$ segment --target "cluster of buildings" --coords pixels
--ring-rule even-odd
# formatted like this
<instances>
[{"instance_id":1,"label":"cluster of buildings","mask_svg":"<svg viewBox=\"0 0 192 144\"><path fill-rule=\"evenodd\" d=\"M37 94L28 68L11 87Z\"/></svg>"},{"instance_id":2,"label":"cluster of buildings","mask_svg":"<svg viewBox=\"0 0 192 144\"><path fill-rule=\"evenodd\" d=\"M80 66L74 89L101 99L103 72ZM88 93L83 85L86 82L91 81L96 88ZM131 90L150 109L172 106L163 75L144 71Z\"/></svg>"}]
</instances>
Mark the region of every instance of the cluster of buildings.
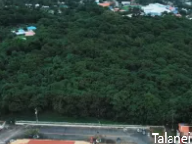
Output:
<instances>
[{"instance_id":1,"label":"cluster of buildings","mask_svg":"<svg viewBox=\"0 0 192 144\"><path fill-rule=\"evenodd\" d=\"M37 3L38 4L34 4L26 3L25 6L31 8L32 7L44 9L49 9L51 6L47 5L41 5ZM54 6L53 4L53 7L61 7L68 8L68 6L64 3L66 2L62 2L58 1Z\"/></svg>"},{"instance_id":2,"label":"cluster of buildings","mask_svg":"<svg viewBox=\"0 0 192 144\"><path fill-rule=\"evenodd\" d=\"M178 17L181 17L181 14L179 14L178 9L177 7L174 7L172 2L167 2L167 4L166 5L157 3L151 3L148 5L144 6L139 4L134 1L136 0L127 0L119 2L116 0L107 0L103 2L99 2L102 0L95 0L96 3L100 6L109 8L111 11L118 12L128 12L130 13L126 16L132 17L132 11L135 7L140 13L140 15L146 15L157 16L161 16L164 12L171 13ZM55 12L55 11L51 9L52 5L51 7L47 5L33 4L35 5L27 3L25 6L39 8L43 10L47 10L49 13L54 14ZM68 6L63 2L58 1L57 4L53 5L53 7L62 8L68 8ZM191 5L191 2L185 2L186 5ZM58 13L62 13L60 9L58 9ZM81 0L80 3L83 1L84 0ZM191 17L187 19L192 19Z\"/></svg>"},{"instance_id":3,"label":"cluster of buildings","mask_svg":"<svg viewBox=\"0 0 192 144\"><path fill-rule=\"evenodd\" d=\"M141 7L140 5L135 3L134 0L128 1L122 1L120 4L119 2L115 0L109 1L105 1L101 3L100 2L99 0L94 1L100 6L105 7L107 7L111 10L116 12L118 11L122 12L129 11L129 9L136 8L141 8Z\"/></svg>"},{"instance_id":4,"label":"cluster of buildings","mask_svg":"<svg viewBox=\"0 0 192 144\"><path fill-rule=\"evenodd\" d=\"M25 6L30 7L34 6L32 5L34 4L27 4L29 3L25 4ZM35 4L34 7L36 8L40 7L40 4Z\"/></svg>"},{"instance_id":5,"label":"cluster of buildings","mask_svg":"<svg viewBox=\"0 0 192 144\"><path fill-rule=\"evenodd\" d=\"M66 2L62 2L58 1L55 5L51 6L47 5L34 4L26 3L25 6L30 8L34 7L35 8L39 8L39 9L48 11L48 13L54 14L55 12L52 8L52 7L57 8L58 8L58 13L62 13L60 9L61 8L68 8L68 6L64 3Z\"/></svg>"},{"instance_id":6,"label":"cluster of buildings","mask_svg":"<svg viewBox=\"0 0 192 144\"><path fill-rule=\"evenodd\" d=\"M24 29L22 28L20 28L16 30L12 30L11 32L15 34L17 37L18 35L19 40L20 39L26 40L26 37L30 37L35 35L36 34L35 31L37 28L34 26L30 26Z\"/></svg>"},{"instance_id":7,"label":"cluster of buildings","mask_svg":"<svg viewBox=\"0 0 192 144\"><path fill-rule=\"evenodd\" d=\"M154 16L158 15L156 16L161 16L163 12L172 13L176 15L177 16L182 16L180 15L179 15L178 8L177 8L173 6L160 4L158 3L152 3L154 4L150 4L146 6L142 6L142 8L145 14L148 15Z\"/></svg>"},{"instance_id":8,"label":"cluster of buildings","mask_svg":"<svg viewBox=\"0 0 192 144\"><path fill-rule=\"evenodd\" d=\"M147 15L156 16L160 16L165 12L169 13L173 13L176 16L181 16L178 11L178 8L175 7L170 5L165 5L157 3L152 3L146 6L143 6L134 2L134 0L127 1L123 1L120 3L115 0L113 1L106 1L102 3L99 2L99 0L96 0L96 3L101 6L104 7L109 7L109 9L113 11L128 12L133 9L136 8L141 11L141 15Z\"/></svg>"}]
</instances>

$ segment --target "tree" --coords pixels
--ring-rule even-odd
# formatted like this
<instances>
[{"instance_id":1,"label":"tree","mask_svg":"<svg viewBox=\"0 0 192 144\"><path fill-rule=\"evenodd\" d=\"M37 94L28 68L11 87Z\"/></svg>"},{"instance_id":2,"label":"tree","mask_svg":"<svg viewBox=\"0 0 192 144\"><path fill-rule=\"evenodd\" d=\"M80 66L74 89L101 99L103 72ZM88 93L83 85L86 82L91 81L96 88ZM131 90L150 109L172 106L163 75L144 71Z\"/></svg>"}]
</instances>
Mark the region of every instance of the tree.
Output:
<instances>
[{"instance_id":1,"label":"tree","mask_svg":"<svg viewBox=\"0 0 192 144\"><path fill-rule=\"evenodd\" d=\"M98 6L90 1L85 1L86 4L79 4L79 1L66 1L69 7L68 9L63 9L62 13L53 15L39 9L33 8L25 8L24 3L41 3L45 5L57 5L55 0L26 0L9 0L4 2L9 6L1 9L0 22L0 79L0 107L1 115L25 113L34 113L34 108L38 108L42 114L47 111L52 112L71 117L94 117L98 119L109 119L134 124L161 124L183 122L191 122L191 116L192 112L191 101L192 70L191 66L192 26L190 21L184 18L178 18L171 15L166 15L162 17L150 17L142 16L130 18L122 17L120 13L115 13ZM20 39L10 31L13 29L25 28L30 25L35 25L37 28L35 37L29 37L25 40ZM137 13L138 9L133 9Z\"/></svg>"}]
</instances>

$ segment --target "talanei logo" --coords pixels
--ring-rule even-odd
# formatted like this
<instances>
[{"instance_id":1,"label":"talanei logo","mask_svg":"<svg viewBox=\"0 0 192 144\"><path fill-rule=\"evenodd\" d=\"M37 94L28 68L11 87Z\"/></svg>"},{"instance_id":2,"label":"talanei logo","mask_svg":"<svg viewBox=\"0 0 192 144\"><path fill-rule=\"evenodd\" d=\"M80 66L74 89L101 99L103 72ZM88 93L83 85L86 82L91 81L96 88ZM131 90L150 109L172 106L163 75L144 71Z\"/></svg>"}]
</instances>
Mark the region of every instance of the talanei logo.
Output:
<instances>
[{"instance_id":1,"label":"talanei logo","mask_svg":"<svg viewBox=\"0 0 192 144\"><path fill-rule=\"evenodd\" d=\"M165 132L164 136L160 136L159 133L152 133L152 134L154 137L154 143L161 144L161 143L163 144L165 143L170 144L168 143L173 144L171 143L180 144L190 143L190 137L191 139L190 135L190 131L189 134L189 136L181 136L183 137L177 136L169 136L168 137L167 132Z\"/></svg>"}]
</instances>

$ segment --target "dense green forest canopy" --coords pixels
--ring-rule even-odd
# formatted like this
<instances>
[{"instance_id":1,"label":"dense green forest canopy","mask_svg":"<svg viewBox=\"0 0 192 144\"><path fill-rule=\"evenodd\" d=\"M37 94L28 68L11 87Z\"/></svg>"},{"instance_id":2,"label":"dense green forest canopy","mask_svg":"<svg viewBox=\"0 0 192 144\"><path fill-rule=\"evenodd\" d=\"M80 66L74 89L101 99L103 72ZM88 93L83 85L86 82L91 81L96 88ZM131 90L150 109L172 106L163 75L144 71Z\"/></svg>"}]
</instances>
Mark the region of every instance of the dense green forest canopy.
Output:
<instances>
[{"instance_id":1,"label":"dense green forest canopy","mask_svg":"<svg viewBox=\"0 0 192 144\"><path fill-rule=\"evenodd\" d=\"M0 0L0 4L2 3L12 5L20 5L28 3L35 4L40 3L38 4L43 4L47 5L54 4L60 2L73 3L77 3L81 0ZM163 3L171 2L175 4L181 4L187 1L183 0L134 0L134 2L141 4L147 4L156 2ZM83 0L81 1L95 2L95 0ZM100 2L104 2L106 0L100 0ZM123 1L125 0L116 0L119 2ZM108 1L112 1L114 0L110 0ZM188 1L192 1L192 0L188 0Z\"/></svg>"},{"instance_id":2,"label":"dense green forest canopy","mask_svg":"<svg viewBox=\"0 0 192 144\"><path fill-rule=\"evenodd\" d=\"M41 113L48 111L56 112L67 116L86 117L93 117L102 118L136 124L163 124L170 122L173 116L175 122L191 122L192 108L192 21L183 18L179 18L171 16L159 17L137 17L129 18L102 8L92 3L86 3L86 5L71 6L69 9L63 9L61 14L52 15L38 9L21 7L14 7L2 8L0 18L0 114L5 115L10 113L33 112L35 107L39 109ZM38 28L34 37L27 38L27 40L17 39L11 32L11 28L21 27L27 25L34 25Z\"/></svg>"}]
</instances>

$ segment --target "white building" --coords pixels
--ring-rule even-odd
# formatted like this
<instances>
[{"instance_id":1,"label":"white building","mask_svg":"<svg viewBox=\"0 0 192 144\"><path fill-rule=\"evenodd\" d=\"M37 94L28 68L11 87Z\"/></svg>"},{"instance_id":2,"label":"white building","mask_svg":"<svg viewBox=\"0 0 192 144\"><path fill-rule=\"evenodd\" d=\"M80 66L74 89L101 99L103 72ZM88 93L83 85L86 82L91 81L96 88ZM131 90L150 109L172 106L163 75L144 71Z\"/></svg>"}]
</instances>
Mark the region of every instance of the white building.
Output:
<instances>
[{"instance_id":1,"label":"white building","mask_svg":"<svg viewBox=\"0 0 192 144\"><path fill-rule=\"evenodd\" d=\"M132 14L129 14L126 16L132 18Z\"/></svg>"},{"instance_id":2,"label":"white building","mask_svg":"<svg viewBox=\"0 0 192 144\"><path fill-rule=\"evenodd\" d=\"M61 14L63 12L60 10L58 10L58 13Z\"/></svg>"},{"instance_id":3,"label":"white building","mask_svg":"<svg viewBox=\"0 0 192 144\"><path fill-rule=\"evenodd\" d=\"M58 4L64 5L65 3L66 2L62 2L58 1Z\"/></svg>"},{"instance_id":4,"label":"white building","mask_svg":"<svg viewBox=\"0 0 192 144\"><path fill-rule=\"evenodd\" d=\"M53 14L56 12L53 10L49 10L48 13Z\"/></svg>"},{"instance_id":5,"label":"white building","mask_svg":"<svg viewBox=\"0 0 192 144\"><path fill-rule=\"evenodd\" d=\"M151 14L152 15L156 15L160 16L163 12L168 12L168 13L172 11L168 9L166 5L164 5L157 3L153 3L155 4L150 4L146 6L143 6L142 8L144 12L146 15Z\"/></svg>"},{"instance_id":6,"label":"white building","mask_svg":"<svg viewBox=\"0 0 192 144\"><path fill-rule=\"evenodd\" d=\"M35 8L38 8L40 5L41 4L35 4Z\"/></svg>"},{"instance_id":7,"label":"white building","mask_svg":"<svg viewBox=\"0 0 192 144\"><path fill-rule=\"evenodd\" d=\"M96 3L100 3L100 0L95 0Z\"/></svg>"},{"instance_id":8,"label":"white building","mask_svg":"<svg viewBox=\"0 0 192 144\"><path fill-rule=\"evenodd\" d=\"M44 6L40 7L44 9L49 9L49 6L42 5Z\"/></svg>"},{"instance_id":9,"label":"white building","mask_svg":"<svg viewBox=\"0 0 192 144\"><path fill-rule=\"evenodd\" d=\"M124 5L130 5L131 2L129 1L122 1L121 4Z\"/></svg>"},{"instance_id":10,"label":"white building","mask_svg":"<svg viewBox=\"0 0 192 144\"><path fill-rule=\"evenodd\" d=\"M192 2L185 2L185 4L191 6L192 4Z\"/></svg>"},{"instance_id":11,"label":"white building","mask_svg":"<svg viewBox=\"0 0 192 144\"><path fill-rule=\"evenodd\" d=\"M114 2L116 7L119 7L119 3L120 2L116 1Z\"/></svg>"},{"instance_id":12,"label":"white building","mask_svg":"<svg viewBox=\"0 0 192 144\"><path fill-rule=\"evenodd\" d=\"M30 7L32 7L32 4L25 4L25 6Z\"/></svg>"}]
</instances>

